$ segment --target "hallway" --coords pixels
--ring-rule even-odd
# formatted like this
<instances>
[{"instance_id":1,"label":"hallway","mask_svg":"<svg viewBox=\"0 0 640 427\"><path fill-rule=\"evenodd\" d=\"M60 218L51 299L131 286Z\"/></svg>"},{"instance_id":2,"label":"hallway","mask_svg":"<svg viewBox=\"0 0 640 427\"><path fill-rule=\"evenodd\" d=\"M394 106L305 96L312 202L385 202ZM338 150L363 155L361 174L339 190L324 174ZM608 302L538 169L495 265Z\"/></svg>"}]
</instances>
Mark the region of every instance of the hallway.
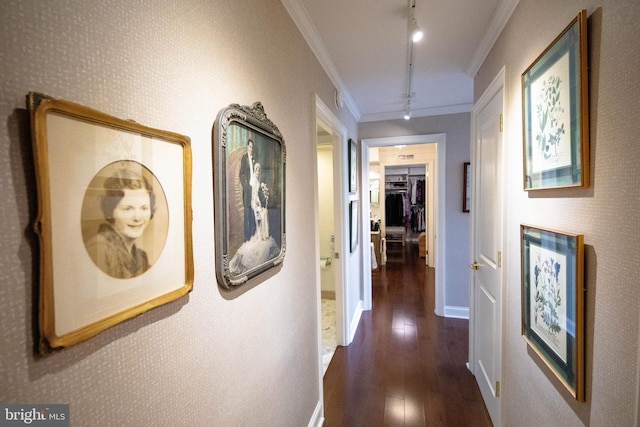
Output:
<instances>
[{"instance_id":1,"label":"hallway","mask_svg":"<svg viewBox=\"0 0 640 427\"><path fill-rule=\"evenodd\" d=\"M424 267L424 260L419 257L417 244L408 243L404 248L399 244L390 244L387 251L388 263L379 271L374 271L372 277L373 309L363 313L355 338L349 347L338 347L324 377L325 427L417 426L492 426L475 380L466 367L468 348L468 320L440 318L434 314L434 269Z\"/></svg>"}]
</instances>

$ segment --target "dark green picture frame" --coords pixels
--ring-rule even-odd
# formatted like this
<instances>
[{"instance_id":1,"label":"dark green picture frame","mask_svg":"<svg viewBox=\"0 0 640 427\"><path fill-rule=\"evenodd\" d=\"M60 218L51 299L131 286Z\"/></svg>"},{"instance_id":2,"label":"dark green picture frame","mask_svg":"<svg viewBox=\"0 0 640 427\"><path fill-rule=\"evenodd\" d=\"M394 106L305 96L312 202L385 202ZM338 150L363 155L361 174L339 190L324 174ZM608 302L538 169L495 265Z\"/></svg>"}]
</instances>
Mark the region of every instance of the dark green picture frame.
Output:
<instances>
[{"instance_id":1,"label":"dark green picture frame","mask_svg":"<svg viewBox=\"0 0 640 427\"><path fill-rule=\"evenodd\" d=\"M529 346L543 361L577 400L584 401L584 259L584 235L567 233L525 225L521 225L522 285L522 334Z\"/></svg>"},{"instance_id":2,"label":"dark green picture frame","mask_svg":"<svg viewBox=\"0 0 640 427\"><path fill-rule=\"evenodd\" d=\"M571 187L586 187L590 186L589 167L589 118L588 95L587 42L587 10L582 10L570 24L522 75L523 123L523 169L524 187L526 191L554 188Z\"/></svg>"}]
</instances>

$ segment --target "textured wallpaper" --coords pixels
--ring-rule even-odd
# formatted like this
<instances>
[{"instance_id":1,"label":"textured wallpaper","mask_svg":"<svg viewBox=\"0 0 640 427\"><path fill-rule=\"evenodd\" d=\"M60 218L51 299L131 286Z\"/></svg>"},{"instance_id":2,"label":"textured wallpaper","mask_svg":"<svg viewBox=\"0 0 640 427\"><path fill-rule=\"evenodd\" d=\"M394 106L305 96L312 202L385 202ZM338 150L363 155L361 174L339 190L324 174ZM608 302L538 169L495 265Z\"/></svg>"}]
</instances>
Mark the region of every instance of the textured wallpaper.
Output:
<instances>
[{"instance_id":1,"label":"textured wallpaper","mask_svg":"<svg viewBox=\"0 0 640 427\"><path fill-rule=\"evenodd\" d=\"M0 403L70 403L72 426L202 425L215 426L264 425L295 426L307 425L320 401L315 281L307 273L316 267L314 238L309 238L313 225L313 177L307 172L315 151L311 137L314 91L330 106L334 88L279 1L141 0L135 1L7 0L0 2L0 171L2 245L0 271ZM193 152L193 234L195 280L192 294L118 325L85 342L42 359L33 355L38 322L34 311L37 285L39 248L31 227L37 211L35 179L25 96L31 90L91 107L115 116L189 136ZM261 100L269 118L278 125L287 145L287 212L287 247L285 262L279 273L244 294L222 295L215 281L211 133L217 111L231 103L250 104ZM351 131L357 126L342 113L338 113ZM67 153L71 163L75 153Z\"/></svg>"},{"instance_id":2,"label":"textured wallpaper","mask_svg":"<svg viewBox=\"0 0 640 427\"><path fill-rule=\"evenodd\" d=\"M637 138L640 133L640 87L633 78L640 66L640 33L636 30L640 17L640 3L635 0L593 2L589 1L572 1L568 2L521 0L511 19L475 79L476 100L502 67L507 66L507 135L505 143L508 193L507 207L508 219L507 281L504 292L506 316L504 325L502 406L505 426L563 425L636 426L638 394L638 351L640 290L637 273L640 263L637 233L640 228L640 189L635 171L640 161L640 147ZM588 10L589 53L591 188L555 190L542 194L528 194L522 190L522 125L521 74L575 17L580 9ZM519 226L523 223L585 234L586 338L586 403L577 403L527 349L526 343L520 334L520 295Z\"/></svg>"}]
</instances>

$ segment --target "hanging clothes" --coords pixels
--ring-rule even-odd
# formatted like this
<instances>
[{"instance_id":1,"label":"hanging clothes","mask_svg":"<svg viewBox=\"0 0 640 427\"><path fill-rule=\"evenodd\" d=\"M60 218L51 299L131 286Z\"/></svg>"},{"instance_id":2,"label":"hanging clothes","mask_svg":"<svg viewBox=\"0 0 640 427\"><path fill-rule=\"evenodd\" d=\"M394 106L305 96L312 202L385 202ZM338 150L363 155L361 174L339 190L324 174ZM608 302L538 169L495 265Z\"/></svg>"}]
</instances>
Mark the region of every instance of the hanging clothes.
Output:
<instances>
[{"instance_id":1,"label":"hanging clothes","mask_svg":"<svg viewBox=\"0 0 640 427\"><path fill-rule=\"evenodd\" d=\"M385 222L387 226L404 226L408 223L408 219L410 216L410 206L406 192L395 192L393 193L388 193L385 197Z\"/></svg>"},{"instance_id":2,"label":"hanging clothes","mask_svg":"<svg viewBox=\"0 0 640 427\"><path fill-rule=\"evenodd\" d=\"M421 179L411 178L409 183L409 187L410 201L411 205L421 205L425 203L425 180Z\"/></svg>"},{"instance_id":3,"label":"hanging clothes","mask_svg":"<svg viewBox=\"0 0 640 427\"><path fill-rule=\"evenodd\" d=\"M408 190L410 203L408 210L408 217L405 224L414 232L420 232L425 230L425 210L424 206L426 201L425 192L426 181L417 177L410 177L409 180Z\"/></svg>"},{"instance_id":4,"label":"hanging clothes","mask_svg":"<svg viewBox=\"0 0 640 427\"><path fill-rule=\"evenodd\" d=\"M426 225L425 216L425 210L424 206L413 206L411 212L411 227L412 231L416 232L420 232L425 230Z\"/></svg>"}]
</instances>

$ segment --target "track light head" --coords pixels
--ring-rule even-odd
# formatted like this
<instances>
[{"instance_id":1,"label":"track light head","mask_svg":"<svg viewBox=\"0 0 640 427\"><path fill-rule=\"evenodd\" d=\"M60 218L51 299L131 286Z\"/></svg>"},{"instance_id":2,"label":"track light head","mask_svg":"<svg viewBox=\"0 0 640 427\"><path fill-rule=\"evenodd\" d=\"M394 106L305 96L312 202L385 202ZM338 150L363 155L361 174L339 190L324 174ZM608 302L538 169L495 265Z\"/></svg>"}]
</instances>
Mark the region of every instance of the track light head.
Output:
<instances>
[{"instance_id":1,"label":"track light head","mask_svg":"<svg viewBox=\"0 0 640 427\"><path fill-rule=\"evenodd\" d=\"M412 42L416 43L423 39L424 35L424 33L422 29L418 26L416 20L412 19L411 27L411 31L410 34Z\"/></svg>"},{"instance_id":2,"label":"track light head","mask_svg":"<svg viewBox=\"0 0 640 427\"><path fill-rule=\"evenodd\" d=\"M412 115L411 106L411 96L410 94L407 98L405 113L403 117L405 120L409 120L410 119Z\"/></svg>"}]
</instances>

